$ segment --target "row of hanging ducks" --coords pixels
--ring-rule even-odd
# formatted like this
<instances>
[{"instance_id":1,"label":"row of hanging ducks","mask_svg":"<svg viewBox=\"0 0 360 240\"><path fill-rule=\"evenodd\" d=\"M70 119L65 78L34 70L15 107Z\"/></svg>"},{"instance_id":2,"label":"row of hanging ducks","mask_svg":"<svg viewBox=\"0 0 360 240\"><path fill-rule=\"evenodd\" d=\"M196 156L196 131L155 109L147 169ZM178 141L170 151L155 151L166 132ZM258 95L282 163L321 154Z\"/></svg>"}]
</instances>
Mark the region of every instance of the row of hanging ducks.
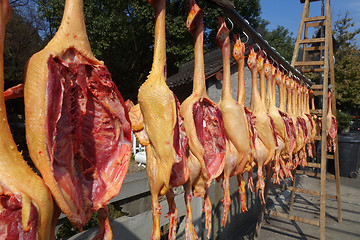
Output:
<instances>
[{"instance_id":1,"label":"row of hanging ducks","mask_svg":"<svg viewBox=\"0 0 360 240\"><path fill-rule=\"evenodd\" d=\"M186 23L188 29L194 40L194 69L193 92L181 105L166 84L165 8L165 0L150 0L156 15L154 59L152 69L147 80L139 89L138 104L132 107L129 114L133 130L139 142L146 146L147 160L147 173L152 196L153 226L152 239L160 239L160 208L158 195L166 195L169 206L169 232L168 239L176 239L177 213L173 189L184 184L187 215L185 231L186 239L198 239L192 222L191 195L204 198L205 227L208 231L208 239L211 232L211 204L208 192L209 186L214 179L221 179L224 192L222 226L226 225L230 205L229 178L237 175L242 211L247 211L246 202L244 173L248 172L248 187L253 190L252 170L256 165L258 180L255 188L263 205L264 202L265 176L273 178L273 182L277 183L286 177L292 177L291 173L299 164L307 166L307 148L309 157L313 157L314 139L319 127L316 120L309 113L309 89L284 73L266 58L260 50L257 54L252 48L247 59L247 64L251 72L252 84L251 101L249 109L245 105L245 83L244 79L245 45L241 41L239 33L236 37L232 55L238 64L238 97L236 101L232 96L230 66L230 57L231 53L229 31L223 18L219 18L219 28L216 38L217 43L222 52L223 66L222 97L217 105L207 95L205 82L203 48L203 13L194 0L190 0L190 11ZM278 86L280 106L276 106L276 85ZM258 89L258 75L260 80L260 93Z\"/></svg>"}]
</instances>

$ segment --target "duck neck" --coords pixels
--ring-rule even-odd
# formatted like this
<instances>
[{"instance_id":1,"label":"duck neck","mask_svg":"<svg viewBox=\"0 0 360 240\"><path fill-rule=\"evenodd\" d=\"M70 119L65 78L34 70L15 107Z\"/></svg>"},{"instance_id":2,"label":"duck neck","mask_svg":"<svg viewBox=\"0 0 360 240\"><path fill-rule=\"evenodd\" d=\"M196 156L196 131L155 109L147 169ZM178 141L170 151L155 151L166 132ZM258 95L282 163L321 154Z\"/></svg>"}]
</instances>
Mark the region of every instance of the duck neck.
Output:
<instances>
[{"instance_id":1,"label":"duck neck","mask_svg":"<svg viewBox=\"0 0 360 240\"><path fill-rule=\"evenodd\" d=\"M296 109L297 101L297 91L294 89L292 89L291 92L292 98L291 103L292 113L296 116L298 115L297 108Z\"/></svg>"},{"instance_id":2,"label":"duck neck","mask_svg":"<svg viewBox=\"0 0 360 240\"><path fill-rule=\"evenodd\" d=\"M69 38L75 39L81 44L85 44L87 48L91 51L90 45L86 31L86 28L84 19L83 6L83 0L66 0L65 2L65 6L62 20L58 32L66 33Z\"/></svg>"},{"instance_id":3,"label":"duck neck","mask_svg":"<svg viewBox=\"0 0 360 240\"><path fill-rule=\"evenodd\" d=\"M166 76L166 51L165 28L165 17L166 11L165 4L165 0L158 0L156 4L155 2L153 6L154 7L155 17L155 33L154 52L153 63L151 72L163 74ZM157 80L161 79L165 80L165 78L148 78L151 79ZM76 0L79 1L81 0Z\"/></svg>"},{"instance_id":4,"label":"duck neck","mask_svg":"<svg viewBox=\"0 0 360 240\"><path fill-rule=\"evenodd\" d=\"M306 100L305 98L306 112L308 114L310 114L309 97L308 91L306 94L305 92Z\"/></svg>"},{"instance_id":5,"label":"duck neck","mask_svg":"<svg viewBox=\"0 0 360 240\"><path fill-rule=\"evenodd\" d=\"M207 93L206 92L205 80L204 67L203 45L203 36L204 38L203 29L203 22L202 17L201 15L201 20L199 20L197 28L195 29L194 36L195 43L194 48L194 63L195 61L194 68L194 72L193 91L194 93L203 94Z\"/></svg>"},{"instance_id":6,"label":"duck neck","mask_svg":"<svg viewBox=\"0 0 360 240\"><path fill-rule=\"evenodd\" d=\"M267 86L266 97L267 109L271 108L270 107L275 105L274 95L275 89L273 89L273 82L275 83L272 75L270 74L269 73L266 77L267 81Z\"/></svg>"},{"instance_id":7,"label":"duck neck","mask_svg":"<svg viewBox=\"0 0 360 240\"><path fill-rule=\"evenodd\" d=\"M245 88L244 71L244 61L245 63L244 57L241 57L239 61L238 62L238 102L244 106L245 106Z\"/></svg>"},{"instance_id":8,"label":"duck neck","mask_svg":"<svg viewBox=\"0 0 360 240\"><path fill-rule=\"evenodd\" d=\"M6 24L2 23L0 23L0 115L2 119L5 117L6 117L5 107L4 94L4 64L3 60L4 46L5 34L5 30Z\"/></svg>"},{"instance_id":9,"label":"duck neck","mask_svg":"<svg viewBox=\"0 0 360 240\"><path fill-rule=\"evenodd\" d=\"M232 97L231 79L230 68L230 41L228 36L227 36L224 42L222 47L223 63L223 75L222 94L222 98L226 97L228 98Z\"/></svg>"},{"instance_id":10,"label":"duck neck","mask_svg":"<svg viewBox=\"0 0 360 240\"><path fill-rule=\"evenodd\" d=\"M284 112L286 111L285 102L284 96L284 92L283 85L281 83L277 83L277 84L279 91L279 109Z\"/></svg>"},{"instance_id":11,"label":"duck neck","mask_svg":"<svg viewBox=\"0 0 360 240\"><path fill-rule=\"evenodd\" d=\"M292 99L291 94L292 96L291 91L291 90L288 86L287 91L287 112L292 115L293 114L292 109Z\"/></svg>"},{"instance_id":12,"label":"duck neck","mask_svg":"<svg viewBox=\"0 0 360 240\"><path fill-rule=\"evenodd\" d=\"M266 106L265 101L266 96L265 79L265 71L264 67L262 67L259 72L260 86L260 91L261 101L263 102L264 106Z\"/></svg>"},{"instance_id":13,"label":"duck neck","mask_svg":"<svg viewBox=\"0 0 360 240\"><path fill-rule=\"evenodd\" d=\"M258 90L257 73L256 69L254 69L251 71L252 79L252 89L251 102L250 107L251 105L251 109L253 109L257 106L261 104L261 98Z\"/></svg>"},{"instance_id":14,"label":"duck neck","mask_svg":"<svg viewBox=\"0 0 360 240\"><path fill-rule=\"evenodd\" d=\"M314 100L314 96L312 93L311 98L311 109L314 110L315 110L315 104Z\"/></svg>"}]
</instances>

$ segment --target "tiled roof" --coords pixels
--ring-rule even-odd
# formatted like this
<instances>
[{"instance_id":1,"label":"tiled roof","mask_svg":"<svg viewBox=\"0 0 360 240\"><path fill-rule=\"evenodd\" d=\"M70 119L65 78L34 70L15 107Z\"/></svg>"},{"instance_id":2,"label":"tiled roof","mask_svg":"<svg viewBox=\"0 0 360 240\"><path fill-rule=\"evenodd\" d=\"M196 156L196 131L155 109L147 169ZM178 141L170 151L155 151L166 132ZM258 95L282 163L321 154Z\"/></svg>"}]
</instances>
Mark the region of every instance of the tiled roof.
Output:
<instances>
[{"instance_id":1,"label":"tiled roof","mask_svg":"<svg viewBox=\"0 0 360 240\"><path fill-rule=\"evenodd\" d=\"M167 78L167 83L170 88L178 87L179 86L193 81L194 67L194 59L191 60L180 65L178 73L175 74ZM210 51L204 54L205 76L205 78L212 75L221 70L223 65L222 60L222 56L221 49L217 48L215 49ZM236 61L231 56L230 64L231 64ZM231 42L231 50L233 47L233 42Z\"/></svg>"}]
</instances>

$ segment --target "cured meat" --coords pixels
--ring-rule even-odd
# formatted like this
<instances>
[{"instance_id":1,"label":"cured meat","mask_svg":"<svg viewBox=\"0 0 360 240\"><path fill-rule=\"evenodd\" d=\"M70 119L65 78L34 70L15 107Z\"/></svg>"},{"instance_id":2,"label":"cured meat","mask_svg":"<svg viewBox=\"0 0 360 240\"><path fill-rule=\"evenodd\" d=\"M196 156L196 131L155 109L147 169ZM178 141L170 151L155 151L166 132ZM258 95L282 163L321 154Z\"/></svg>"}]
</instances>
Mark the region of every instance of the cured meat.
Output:
<instances>
[{"instance_id":1,"label":"cured meat","mask_svg":"<svg viewBox=\"0 0 360 240\"><path fill-rule=\"evenodd\" d=\"M267 82L267 92L266 92L268 107L268 113L273 121L275 131L276 129L277 144L278 146L275 152L275 156L273 170L274 168L274 174L273 178L275 183L280 183L279 176L283 178L280 167L280 158L282 157L283 151L285 148L285 141L288 140L286 132L286 127L282 117L279 112L279 110L276 106L275 85L275 68L273 68L267 58L264 65L265 74Z\"/></svg>"},{"instance_id":2,"label":"cured meat","mask_svg":"<svg viewBox=\"0 0 360 240\"><path fill-rule=\"evenodd\" d=\"M298 82L296 82L293 78L292 80L292 84L294 91L293 107L297 122L296 123L300 133L302 132L302 135L297 136L301 139L301 144L299 145L299 149L297 150L301 166L304 167L307 165L306 145L308 137L308 132L306 122L304 118L303 119L304 116L302 112L302 107L301 98L302 100L301 93L301 88Z\"/></svg>"},{"instance_id":3,"label":"cured meat","mask_svg":"<svg viewBox=\"0 0 360 240\"><path fill-rule=\"evenodd\" d=\"M192 94L181 104L181 113L184 117L184 125L186 133L189 139L189 146L190 154L188 162L188 166L190 171L189 179L185 186L185 199L187 210L187 214L185 234L185 239L198 239L192 223L191 204L191 189L192 187L194 196L200 196L204 198L205 221L205 227L208 231L208 237L210 237L211 229L211 211L212 207L208 193L208 187L214 178L218 177L223 171L226 146L225 131L221 112L215 103L210 100L206 92L204 68L203 43L203 13L194 0L190 0L190 11L186 23L188 30L194 38L195 43L194 47L195 61L194 69L193 90Z\"/></svg>"},{"instance_id":4,"label":"cured meat","mask_svg":"<svg viewBox=\"0 0 360 240\"><path fill-rule=\"evenodd\" d=\"M286 113L286 94L285 81L284 83L285 78L283 73L277 69L275 76L275 80L279 90L279 113L283 120L285 127L285 147L282 153L280 160L281 172L283 172L286 177L292 177L291 171L292 169L292 157L293 151L295 147L296 141L296 133L295 126L293 122L291 117ZM279 135L283 134L280 130Z\"/></svg>"},{"instance_id":5,"label":"cured meat","mask_svg":"<svg viewBox=\"0 0 360 240\"><path fill-rule=\"evenodd\" d=\"M234 35L234 40L235 42L233 50L233 58L237 61L238 67L238 96L237 100L239 104L243 107L246 115L248 127L248 132L249 136L251 153L248 155L248 159L246 163L245 168L241 168L232 175L237 175L238 182L239 186L240 199L241 203L241 208L243 212L247 212L245 189L245 183L243 175L245 171L249 172L248 177L248 185L251 190L253 187L252 177L253 159L253 154L255 150L255 142L257 137L257 133L255 127L255 118L252 113L252 112L248 110L245 106L245 83L244 76L245 54L245 44L241 42L240 34L236 34L238 35Z\"/></svg>"},{"instance_id":6,"label":"cured meat","mask_svg":"<svg viewBox=\"0 0 360 240\"><path fill-rule=\"evenodd\" d=\"M21 84L23 83L19 84L6 90L4 93L4 97L5 101L8 100L23 97L24 85L25 84Z\"/></svg>"},{"instance_id":7,"label":"cured meat","mask_svg":"<svg viewBox=\"0 0 360 240\"><path fill-rule=\"evenodd\" d=\"M326 117L327 119L327 130L326 128L327 134L327 143L328 151L332 151L335 152L336 148L335 138L337 134L337 129L338 127L336 118L332 113L332 104L331 97L332 99L331 93L329 90L328 95L328 112Z\"/></svg>"},{"instance_id":8,"label":"cured meat","mask_svg":"<svg viewBox=\"0 0 360 240\"><path fill-rule=\"evenodd\" d=\"M295 90L295 86L294 81L287 76L285 76L285 84L287 92L287 106L286 104L287 109L287 113L292 120L292 121L294 125L296 136L296 140L294 149L293 154L295 157L295 163L290 162L288 163L292 165L292 169L296 168L299 162L299 160L298 153L302 147L302 145L304 137L302 129L297 119L296 111L295 104L296 106L295 100L296 102Z\"/></svg>"},{"instance_id":9,"label":"cured meat","mask_svg":"<svg viewBox=\"0 0 360 240\"><path fill-rule=\"evenodd\" d=\"M150 3L154 9L155 15L155 34L154 53L152 69L147 79L142 85L139 90L138 99L139 104L134 106L130 111L131 119L136 121L131 123L133 131L139 133L136 136L139 141L146 146L147 166L147 173L152 199L152 204L153 226L151 239L160 239L160 220L161 210L158 199L160 195L166 195L169 206L169 213L167 214L170 223L168 239L175 239L178 213L176 207L172 188L185 184L188 179L189 175L187 164L187 157L188 139L185 133L183 119L180 113L179 108L180 104L175 96L165 83L166 77L166 51L165 28L165 0L149 0Z\"/></svg>"},{"instance_id":10,"label":"cured meat","mask_svg":"<svg viewBox=\"0 0 360 240\"><path fill-rule=\"evenodd\" d=\"M57 204L74 226L80 229L86 224L94 212L99 210L100 230L100 234L95 238L111 239L112 235L108 221L106 205L111 198L118 195L127 171L131 153L131 127L125 104L110 75L104 64L93 56L87 36L84 20L82 0L66 0L63 18L58 31L45 48L31 57L26 70L26 82L24 91L26 124L26 136L30 155L50 189Z\"/></svg>"},{"instance_id":11,"label":"cured meat","mask_svg":"<svg viewBox=\"0 0 360 240\"><path fill-rule=\"evenodd\" d=\"M4 71L3 56L4 48L5 28L10 16L10 6L8 0L2 0L0 3L0 120L0 214L0 239L39 239L45 240L54 238L52 222L54 208L52 198L47 187L41 178L34 173L30 167L26 164L13 139L7 120L4 98Z\"/></svg>"},{"instance_id":12,"label":"cured meat","mask_svg":"<svg viewBox=\"0 0 360 240\"><path fill-rule=\"evenodd\" d=\"M313 118L310 114L310 107L309 94L309 90L307 89L305 89L305 98L304 102L305 106L305 114L307 117L309 121L311 126L311 130L309 134L310 135L310 139L307 145L308 147L308 155L312 158L313 158L315 149L314 142L314 141L317 131L315 122Z\"/></svg>"},{"instance_id":13,"label":"cured meat","mask_svg":"<svg viewBox=\"0 0 360 240\"><path fill-rule=\"evenodd\" d=\"M258 90L258 86L257 79L258 71L264 71L263 66L264 57L260 56L257 59L257 55L253 49L251 49L248 59L247 63L249 68L251 72L252 82L252 94L251 98L250 109L255 117L255 127L257 131L258 137L255 142L255 150L254 157L256 164L258 168L258 180L256 188L259 192L259 196L262 203L265 203L264 194L265 183L264 180L265 176L263 174L264 166L270 163L274 158L277 145L277 140L274 136L274 129L271 123L270 117L268 116L264 102L262 101Z\"/></svg>"},{"instance_id":14,"label":"cured meat","mask_svg":"<svg viewBox=\"0 0 360 240\"><path fill-rule=\"evenodd\" d=\"M222 95L218 105L223 115L225 129L227 140L228 138L222 186L224 191L223 207L224 207L221 225L225 226L228 218L228 214L231 201L229 190L230 185L229 180L230 177L238 174L243 173L245 167L249 159L251 152L249 128L248 127L247 116L245 112L244 106L232 98L230 66L230 45L229 30L226 26L224 18L219 18L219 28L216 39L218 46L221 48L223 57L223 72Z\"/></svg>"}]
</instances>

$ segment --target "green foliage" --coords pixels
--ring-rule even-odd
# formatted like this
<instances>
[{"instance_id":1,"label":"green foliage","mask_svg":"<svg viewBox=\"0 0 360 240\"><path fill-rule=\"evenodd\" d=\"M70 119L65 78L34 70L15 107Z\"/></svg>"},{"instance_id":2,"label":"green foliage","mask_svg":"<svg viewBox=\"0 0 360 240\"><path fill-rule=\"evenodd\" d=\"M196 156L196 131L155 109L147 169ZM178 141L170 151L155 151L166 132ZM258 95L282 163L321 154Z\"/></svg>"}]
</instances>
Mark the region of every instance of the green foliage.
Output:
<instances>
[{"instance_id":1,"label":"green foliage","mask_svg":"<svg viewBox=\"0 0 360 240\"><path fill-rule=\"evenodd\" d=\"M118 87L124 98L135 98L137 94L137 90L140 85L146 78L151 68L153 51L154 31L154 15L153 10L148 2L144 0L120 1L104 0L106 1L92 0L84 1L85 20L87 28L87 32L92 48L94 55L99 59L103 60L111 73L113 80ZM192 40L190 34L188 34L185 23L188 10L188 3L185 1L169 1L167 3L166 31L167 37L167 58L168 74L176 72L181 62L192 54ZM59 0L37 0L39 7L39 12L43 19L49 22L52 29L50 33L54 34L61 21L64 2Z\"/></svg>"},{"instance_id":2,"label":"green foliage","mask_svg":"<svg viewBox=\"0 0 360 240\"><path fill-rule=\"evenodd\" d=\"M79 230L74 227L67 218L66 218L64 222L61 226L56 234L56 238L59 239L66 239L80 232L79 231ZM112 220L120 217L124 215L121 211L116 210L114 206L112 204L108 204L107 206L108 208L109 220ZM86 230L99 225L99 222L97 216L97 212L95 212L92 216L89 221L83 228L83 230Z\"/></svg>"},{"instance_id":3,"label":"green foliage","mask_svg":"<svg viewBox=\"0 0 360 240\"><path fill-rule=\"evenodd\" d=\"M85 19L87 31L94 55L99 59L104 61L110 72L115 83L119 89L124 99L130 98L135 101L138 88L146 78L151 68L153 51L154 31L154 13L149 3L145 0L120 1L106 0L86 0L84 4ZM166 30L167 50L167 70L169 76L177 72L179 65L183 62L193 57L193 41L191 36L187 31L185 24L189 9L189 1L175 0L167 0ZM35 0L39 6L38 13L43 20L49 23L48 40L54 35L61 21L64 4L64 0ZM215 47L215 37L218 25L217 17L222 15L220 10L208 3L204 12L205 38L205 43L208 48ZM236 0L234 2L237 10L256 28L267 23L260 18L260 5L259 0ZM204 7L202 2L198 1L200 6Z\"/></svg>"},{"instance_id":4,"label":"green foliage","mask_svg":"<svg viewBox=\"0 0 360 240\"><path fill-rule=\"evenodd\" d=\"M350 127L351 120L353 119L352 115L347 114L342 112L342 111L337 110L337 120L339 132L341 132Z\"/></svg>"},{"instance_id":5,"label":"green foliage","mask_svg":"<svg viewBox=\"0 0 360 240\"><path fill-rule=\"evenodd\" d=\"M255 29L261 28L265 28L268 23L267 21L262 19L260 15L261 15L261 6L259 0L235 0L231 2L233 2L236 10L244 19L248 20L250 25ZM205 32L204 43L206 47L210 49L216 47L216 40L215 42L218 26L218 17L224 16L221 10L212 4L205 2L207 3L206 7L204 11L204 28L208 30ZM241 33L242 29L235 25L232 31L234 33ZM204 8L202 4L199 4L201 8Z\"/></svg>"},{"instance_id":6,"label":"green foliage","mask_svg":"<svg viewBox=\"0 0 360 240\"><path fill-rule=\"evenodd\" d=\"M23 82L24 74L24 67L26 63L32 54L40 49L41 38L38 34L37 30L33 27L32 23L25 18L22 14L15 9L12 9L11 17L7 26L5 36L4 63L5 85L5 89L20 83Z\"/></svg>"},{"instance_id":7,"label":"green foliage","mask_svg":"<svg viewBox=\"0 0 360 240\"><path fill-rule=\"evenodd\" d=\"M295 43L295 39L292 37L292 33L290 33L288 29L287 29L282 26L277 26L277 28L271 31L265 31L265 35L264 38L268 41L270 45L276 49L287 61L291 62Z\"/></svg>"},{"instance_id":8,"label":"green foliage","mask_svg":"<svg viewBox=\"0 0 360 240\"><path fill-rule=\"evenodd\" d=\"M360 51L357 47L356 44L355 36L360 33L360 28L353 30L354 24L353 19L348 16L347 12L343 18L339 16L338 20L334 24L334 28L335 38L339 45L339 49L335 54L335 73L337 96L337 107L343 111L354 114L359 111L360 101L360 75L359 71Z\"/></svg>"}]
</instances>

